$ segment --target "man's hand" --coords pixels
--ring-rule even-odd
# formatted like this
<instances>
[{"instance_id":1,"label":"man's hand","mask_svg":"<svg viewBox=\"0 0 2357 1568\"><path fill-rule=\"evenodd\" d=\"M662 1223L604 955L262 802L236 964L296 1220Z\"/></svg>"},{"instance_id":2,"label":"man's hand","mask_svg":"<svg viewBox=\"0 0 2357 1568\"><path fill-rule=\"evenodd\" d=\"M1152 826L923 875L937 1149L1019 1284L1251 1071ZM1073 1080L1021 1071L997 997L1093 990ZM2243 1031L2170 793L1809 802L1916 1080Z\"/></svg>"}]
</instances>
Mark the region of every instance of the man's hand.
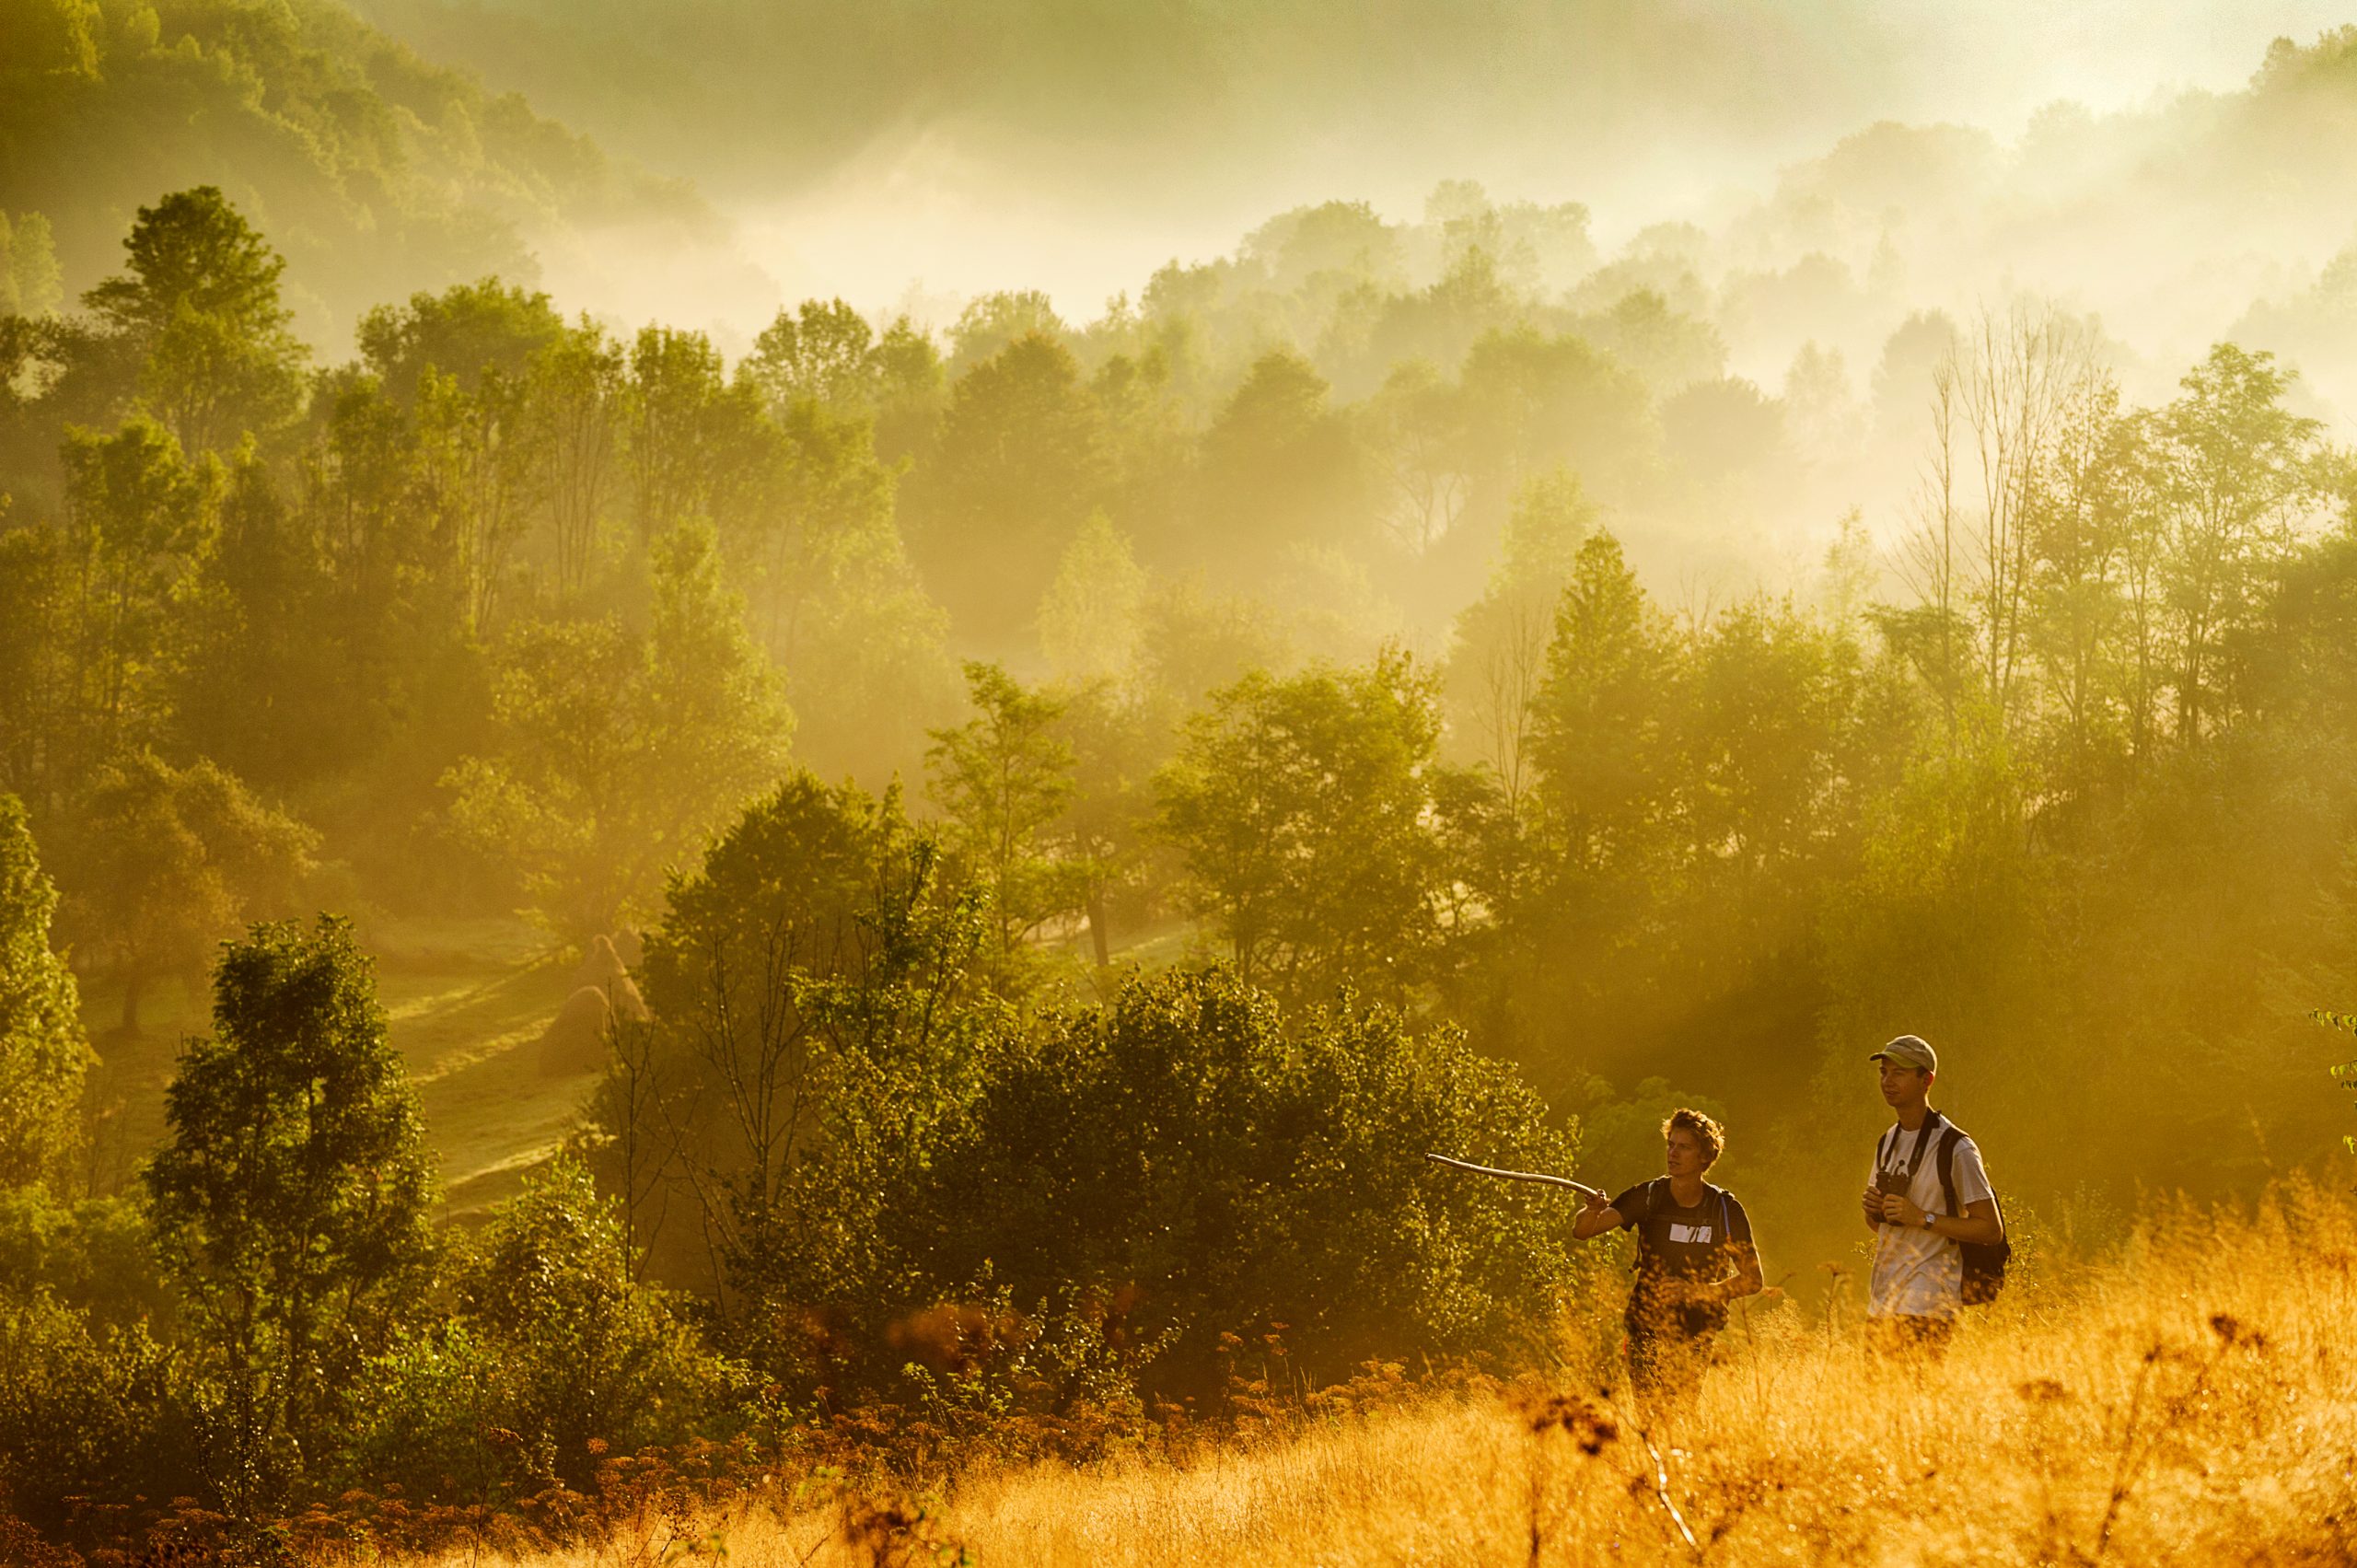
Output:
<instances>
[{"instance_id":1,"label":"man's hand","mask_svg":"<svg viewBox=\"0 0 2357 1568\"><path fill-rule=\"evenodd\" d=\"M1869 1185L1864 1189L1862 1199L1862 1213L1866 1223L1871 1226L1879 1226L1884 1221L1884 1195L1875 1186Z\"/></svg>"},{"instance_id":2,"label":"man's hand","mask_svg":"<svg viewBox=\"0 0 2357 1568\"><path fill-rule=\"evenodd\" d=\"M1902 1194L1887 1194L1882 1199L1882 1214L1885 1222L1910 1227L1921 1227L1926 1212Z\"/></svg>"},{"instance_id":3,"label":"man's hand","mask_svg":"<svg viewBox=\"0 0 2357 1568\"><path fill-rule=\"evenodd\" d=\"M1618 1227L1622 1218L1611 1205L1609 1198L1601 1191L1588 1190L1582 1193L1583 1206L1574 1217L1573 1235L1575 1239L1586 1240Z\"/></svg>"}]
</instances>

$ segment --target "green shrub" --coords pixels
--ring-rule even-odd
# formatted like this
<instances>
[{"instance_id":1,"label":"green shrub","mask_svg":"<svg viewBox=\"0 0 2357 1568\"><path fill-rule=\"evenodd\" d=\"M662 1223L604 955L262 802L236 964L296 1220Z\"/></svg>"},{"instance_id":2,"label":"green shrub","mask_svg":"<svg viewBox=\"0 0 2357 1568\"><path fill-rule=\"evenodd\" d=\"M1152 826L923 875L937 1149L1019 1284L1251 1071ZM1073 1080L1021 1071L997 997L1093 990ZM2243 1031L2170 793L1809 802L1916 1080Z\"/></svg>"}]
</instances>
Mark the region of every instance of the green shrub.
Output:
<instances>
[{"instance_id":1,"label":"green shrub","mask_svg":"<svg viewBox=\"0 0 2357 1568\"><path fill-rule=\"evenodd\" d=\"M0 793L0 1188L64 1175L82 1144L79 1112L85 1074L95 1061L80 1019L77 984L63 956L52 946L50 927L59 897L41 866L25 807L14 795Z\"/></svg>"},{"instance_id":2,"label":"green shrub","mask_svg":"<svg viewBox=\"0 0 2357 1568\"><path fill-rule=\"evenodd\" d=\"M163 1281L149 1225L134 1202L119 1196L63 1202L41 1186L0 1191L0 1290L24 1294L45 1289L68 1307L89 1312L102 1326L120 1327L148 1319L161 1329L173 1318L171 1296Z\"/></svg>"},{"instance_id":3,"label":"green shrub","mask_svg":"<svg viewBox=\"0 0 2357 1568\"><path fill-rule=\"evenodd\" d=\"M911 1239L906 1253L926 1260L936 1293L993 1270L1020 1307L1089 1292L1123 1308L1106 1333L1112 1346L1169 1342L1152 1380L1162 1388L1202 1388L1220 1372L1222 1334L1255 1339L1275 1331L1310 1381L1341 1379L1364 1360L1530 1349L1554 1320L1573 1272L1562 1196L1449 1172L1422 1159L1436 1149L1525 1167L1568 1168L1574 1137L1547 1125L1539 1098L1506 1066L1477 1053L1453 1028L1411 1034L1398 1012L1352 1002L1284 1020L1269 996L1221 970L1132 980L1110 1006L1073 1013L1008 1051L956 1143L936 1152L910 1214L931 1234Z\"/></svg>"},{"instance_id":4,"label":"green shrub","mask_svg":"<svg viewBox=\"0 0 2357 1568\"><path fill-rule=\"evenodd\" d=\"M0 1494L23 1519L45 1531L59 1531L75 1512L75 1500L103 1507L130 1505L142 1497L155 1503L197 1491L200 1486L192 1403L166 1352L141 1325L105 1328L45 1289L0 1291Z\"/></svg>"},{"instance_id":5,"label":"green shrub","mask_svg":"<svg viewBox=\"0 0 2357 1568\"><path fill-rule=\"evenodd\" d=\"M352 1402L343 1468L354 1484L377 1489L397 1481L412 1501L503 1502L538 1491L552 1480L586 1490L603 1452L626 1453L718 1435L732 1423L733 1368L706 1353L661 1293L631 1280L617 1202L598 1197L586 1166L566 1155L500 1209L453 1280L459 1311L445 1324L408 1333L371 1364Z\"/></svg>"}]
</instances>

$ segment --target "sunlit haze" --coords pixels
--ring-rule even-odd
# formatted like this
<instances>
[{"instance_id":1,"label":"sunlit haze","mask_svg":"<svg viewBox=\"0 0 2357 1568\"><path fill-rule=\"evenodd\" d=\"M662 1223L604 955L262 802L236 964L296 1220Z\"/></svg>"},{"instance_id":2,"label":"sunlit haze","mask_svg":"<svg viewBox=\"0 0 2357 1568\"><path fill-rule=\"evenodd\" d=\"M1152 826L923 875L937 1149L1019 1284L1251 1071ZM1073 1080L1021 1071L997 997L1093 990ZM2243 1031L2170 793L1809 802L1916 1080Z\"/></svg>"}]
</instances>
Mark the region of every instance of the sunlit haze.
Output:
<instances>
[{"instance_id":1,"label":"sunlit haze","mask_svg":"<svg viewBox=\"0 0 2357 1568\"><path fill-rule=\"evenodd\" d=\"M2357 0L0 0L0 1562L333 1568L663 1564L1944 1568L2346 1565L2357 1490Z\"/></svg>"},{"instance_id":2,"label":"sunlit haze","mask_svg":"<svg viewBox=\"0 0 2357 1568\"><path fill-rule=\"evenodd\" d=\"M1452 15L1447 46L1423 63L1387 52L1354 73L1337 67L1309 85L1267 82L1293 55L1255 38L1248 11L1228 20L1216 69L1190 80L1190 55L1130 64L1155 88L1142 103L1106 105L1093 126L1034 103L915 97L814 155L784 122L747 145L726 134L754 112L726 101L737 72L722 69L707 98L670 106L659 136L614 101L509 54L473 61L495 86L528 86L544 107L580 105L575 122L668 171L698 180L733 224L745 273L618 264L611 255L551 266L558 291L625 319L679 311L679 285L689 285L699 320L749 336L777 302L834 294L879 314L928 299L934 311L994 288L1046 288L1068 319L1086 320L1167 260L1210 260L1266 217L1300 203L1363 198L1393 220L1412 220L1437 180L1469 177L1501 200L1581 201L1607 253L1649 223L1683 219L1720 230L1772 195L1778 175L1878 120L1983 128L2010 157L2038 111L2066 104L2136 120L2189 93L2230 93L2247 83L2272 38L2305 41L2343 18L2343 8L2309 0L2243 5L2003 3L1967 6L1908 3L1655 6L1524 6L1403 7L1411 34ZM455 16L415 0L377 0L371 9L435 42L464 41ZM1382 22L1331 19L1296 29L1296 49L1381 37ZM2038 281L2014 257L1990 255L1984 287ZM749 19L738 29L753 51L780 39ZM682 7L726 37L725 9ZM797 63L780 50L776 90L790 91ZM1515 29L1540 17L1533 56ZM2313 245L2276 261L2314 263ZM2210 232L2204 252L2232 240ZM1553 53L1562 70L1532 68Z\"/></svg>"}]
</instances>

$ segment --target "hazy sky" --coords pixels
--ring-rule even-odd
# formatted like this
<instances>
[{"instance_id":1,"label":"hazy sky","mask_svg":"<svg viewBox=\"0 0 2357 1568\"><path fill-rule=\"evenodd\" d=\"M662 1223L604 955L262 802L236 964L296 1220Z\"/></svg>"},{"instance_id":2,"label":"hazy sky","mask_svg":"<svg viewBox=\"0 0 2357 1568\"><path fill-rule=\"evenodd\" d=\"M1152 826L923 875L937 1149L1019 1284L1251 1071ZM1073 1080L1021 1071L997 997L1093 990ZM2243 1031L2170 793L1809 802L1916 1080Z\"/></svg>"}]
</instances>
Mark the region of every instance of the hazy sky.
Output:
<instances>
[{"instance_id":1,"label":"hazy sky","mask_svg":"<svg viewBox=\"0 0 2357 1568\"><path fill-rule=\"evenodd\" d=\"M1542 133L1550 112L1583 119L1574 83L1557 103L1516 101L1498 115L1511 129L1493 135L1485 126L1480 81L1465 84L1458 111L1408 116L1414 134L1387 134L1374 85L1336 132L1297 134L1246 157L1222 148L1199 169L1132 182L1097 168L1086 146L1010 148L1006 128L951 118L897 126L809 185L768 198L739 191L727 203L743 226L747 251L791 294L840 293L870 308L894 304L912 284L954 296L1008 286L1046 287L1074 319L1093 315L1112 292L1134 288L1163 261L1219 255L1271 212L1339 195L1368 199L1391 217L1413 217L1434 181L1457 175L1483 180L1496 197L1585 201L1607 250L1646 224L1678 216L1709 221L1771 188L1779 167L1823 152L1840 135L1878 119L1965 122L2012 138L2039 107L2065 98L2107 111L2189 89L2231 90L2246 83L2273 37L2305 40L2357 16L2357 4L2289 0L2237 5L2112 0L2075 6L2013 0L1977 5L1879 0L1870 25L1854 31L1778 33L1766 39L1739 107L1716 82L1718 71L1747 57L1738 44L1684 81L1667 74L1656 101L1596 136L1553 138ZM1620 77L1611 96L1633 99L1640 83ZM1859 6L1818 6L1858 19ZM1699 17L1712 6L1666 6Z\"/></svg>"},{"instance_id":2,"label":"hazy sky","mask_svg":"<svg viewBox=\"0 0 2357 1568\"><path fill-rule=\"evenodd\" d=\"M2303 41L2357 17L2357 0L2203 4L2182 0L357 0L360 8L435 57L458 62L656 169L691 176L742 226L742 249L731 268L616 250L551 258L551 285L592 293L617 312L722 324L758 319L775 297L837 293L869 309L895 305L914 284L941 296L1014 286L1047 287L1070 317L1087 317L1166 260L1223 254L1263 217L1299 203L1353 196L1409 218L1438 179L1473 177L1500 197L1586 202L1607 249L1648 221L1723 215L1772 187L1777 170L1879 119L1966 122L2011 137L2038 107L2065 98L2107 111L2191 88L2229 91L2247 82L2272 37Z\"/></svg>"}]
</instances>

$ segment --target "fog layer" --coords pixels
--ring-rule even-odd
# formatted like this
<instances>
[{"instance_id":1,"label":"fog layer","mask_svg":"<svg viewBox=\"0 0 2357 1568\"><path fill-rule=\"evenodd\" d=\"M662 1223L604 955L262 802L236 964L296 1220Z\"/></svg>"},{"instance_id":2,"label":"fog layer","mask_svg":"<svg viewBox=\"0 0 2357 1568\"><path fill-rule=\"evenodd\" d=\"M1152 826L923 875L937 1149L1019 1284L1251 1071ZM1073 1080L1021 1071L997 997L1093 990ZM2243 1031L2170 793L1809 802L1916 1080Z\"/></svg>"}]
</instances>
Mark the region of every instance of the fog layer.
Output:
<instances>
[{"instance_id":1,"label":"fog layer","mask_svg":"<svg viewBox=\"0 0 2357 1568\"><path fill-rule=\"evenodd\" d=\"M2312 0L2236 6L2098 4L2061 9L2013 1L1965 10L1926 4L1571 6L1512 0L1479 6L1131 5L1101 0L978 9L925 0L877 6L552 4L551 0L363 0L361 11L435 58L462 62L621 152L698 183L748 223L755 256L787 289L888 304L912 278L954 292L1048 285L1069 314L1138 283L1150 259L1206 254L1276 209L1341 195L1408 216L1437 179L1471 176L1504 195L1587 203L1608 239L1664 218L1723 216L1771 188L1781 169L1879 120L1971 125L2010 143L2045 105L2068 100L2098 114L2151 108L2183 92L2233 93L2279 35L2305 41L2347 17Z\"/></svg>"}]
</instances>

